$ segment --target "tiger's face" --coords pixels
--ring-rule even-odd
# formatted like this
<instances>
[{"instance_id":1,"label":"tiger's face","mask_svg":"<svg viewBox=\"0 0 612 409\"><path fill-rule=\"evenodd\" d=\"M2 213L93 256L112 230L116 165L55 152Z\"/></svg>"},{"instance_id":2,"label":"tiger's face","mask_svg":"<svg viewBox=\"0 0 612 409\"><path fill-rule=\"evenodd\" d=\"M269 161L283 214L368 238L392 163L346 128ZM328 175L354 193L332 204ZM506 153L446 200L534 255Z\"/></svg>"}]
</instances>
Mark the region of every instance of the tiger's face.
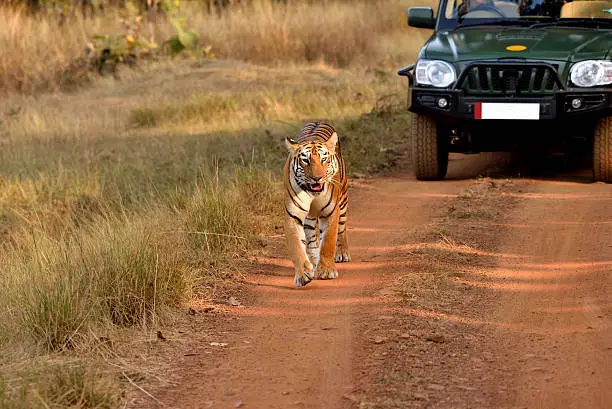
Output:
<instances>
[{"instance_id":1,"label":"tiger's face","mask_svg":"<svg viewBox=\"0 0 612 409\"><path fill-rule=\"evenodd\" d=\"M287 144L293 155L293 159L291 168L298 184L304 189L316 194L324 191L325 185L331 181L337 172L339 167L335 152L337 137L323 143L317 142L312 142L304 144L298 144L289 139L287 140Z\"/></svg>"}]
</instances>

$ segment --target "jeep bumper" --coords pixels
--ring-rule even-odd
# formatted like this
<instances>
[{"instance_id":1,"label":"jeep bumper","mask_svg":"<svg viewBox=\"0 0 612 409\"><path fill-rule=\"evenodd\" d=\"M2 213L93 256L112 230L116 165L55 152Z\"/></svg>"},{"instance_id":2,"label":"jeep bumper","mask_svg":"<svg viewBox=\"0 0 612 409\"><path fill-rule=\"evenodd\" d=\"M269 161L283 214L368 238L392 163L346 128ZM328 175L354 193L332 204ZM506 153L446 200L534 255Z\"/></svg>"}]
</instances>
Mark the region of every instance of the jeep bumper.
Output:
<instances>
[{"instance_id":1,"label":"jeep bumper","mask_svg":"<svg viewBox=\"0 0 612 409\"><path fill-rule=\"evenodd\" d=\"M612 89L606 89L572 89L560 90L551 96L537 97L507 97L465 96L462 90L422 88L415 87L409 89L409 110L416 113L449 120L449 122L471 120L487 120L482 115L482 105L487 104L536 104L539 111L537 117L528 119L553 120L568 120L577 119L587 116L605 116L612 115ZM490 118L494 119L511 119L509 118Z\"/></svg>"}]
</instances>

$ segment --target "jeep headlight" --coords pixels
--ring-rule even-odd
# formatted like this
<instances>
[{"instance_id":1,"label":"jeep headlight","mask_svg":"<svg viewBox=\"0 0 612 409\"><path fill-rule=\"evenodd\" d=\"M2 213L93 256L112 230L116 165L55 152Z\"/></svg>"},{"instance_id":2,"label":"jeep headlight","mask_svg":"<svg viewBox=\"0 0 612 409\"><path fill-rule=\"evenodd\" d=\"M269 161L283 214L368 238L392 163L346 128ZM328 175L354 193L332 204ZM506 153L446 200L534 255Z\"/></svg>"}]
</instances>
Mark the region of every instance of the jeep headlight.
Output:
<instances>
[{"instance_id":1,"label":"jeep headlight","mask_svg":"<svg viewBox=\"0 0 612 409\"><path fill-rule=\"evenodd\" d=\"M431 85L437 87L447 87L455 81L456 77L455 71L452 65L444 61L436 60L418 60L416 68L416 83L423 85Z\"/></svg>"},{"instance_id":2,"label":"jeep headlight","mask_svg":"<svg viewBox=\"0 0 612 409\"><path fill-rule=\"evenodd\" d=\"M579 62L573 65L570 71L570 79L573 84L580 87L590 87L611 84L612 82L612 61L590 60Z\"/></svg>"}]
</instances>

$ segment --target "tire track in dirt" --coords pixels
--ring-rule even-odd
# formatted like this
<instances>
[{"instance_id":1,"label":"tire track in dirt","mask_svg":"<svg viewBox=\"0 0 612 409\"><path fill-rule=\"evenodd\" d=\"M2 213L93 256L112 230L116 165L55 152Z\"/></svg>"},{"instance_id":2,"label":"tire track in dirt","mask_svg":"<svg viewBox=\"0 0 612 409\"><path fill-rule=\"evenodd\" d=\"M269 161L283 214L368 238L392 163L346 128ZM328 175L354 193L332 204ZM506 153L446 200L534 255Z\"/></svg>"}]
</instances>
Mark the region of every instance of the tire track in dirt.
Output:
<instances>
[{"instance_id":1,"label":"tire track in dirt","mask_svg":"<svg viewBox=\"0 0 612 409\"><path fill-rule=\"evenodd\" d=\"M392 287L404 293L404 304L386 306L394 318L383 325L375 324L378 331L389 333L398 327L408 338L381 348L369 347L370 358L364 366L364 381L360 383L357 397L361 408L438 408L451 409L474 408L600 409L612 407L612 193L609 185L584 183L586 179L573 175L572 181L534 180L517 179L497 192L468 200L464 207L475 212L453 219L445 218L440 225L449 237L448 245L440 247L442 255L433 251L416 253L423 258L420 274L413 270L403 273L406 283ZM433 275L433 279L419 287L420 276ZM451 210L461 206L461 200L447 202ZM442 337L443 343L431 342L433 335ZM493 211L494 215L477 216L483 210ZM406 290L407 283L416 287ZM503 182L490 181L491 186Z\"/></svg>"},{"instance_id":2,"label":"tire track in dirt","mask_svg":"<svg viewBox=\"0 0 612 409\"><path fill-rule=\"evenodd\" d=\"M493 289L499 296L496 311L490 320L500 323L496 336L500 350L508 351L505 363L513 370L516 399L512 406L531 408L611 408L612 401L612 193L609 185L545 181L536 181L524 192L516 193L522 200L521 205L514 210L506 226L501 227L506 231L500 254L518 254L520 258L499 260L496 268L483 271L484 278L478 285Z\"/></svg>"}]
</instances>

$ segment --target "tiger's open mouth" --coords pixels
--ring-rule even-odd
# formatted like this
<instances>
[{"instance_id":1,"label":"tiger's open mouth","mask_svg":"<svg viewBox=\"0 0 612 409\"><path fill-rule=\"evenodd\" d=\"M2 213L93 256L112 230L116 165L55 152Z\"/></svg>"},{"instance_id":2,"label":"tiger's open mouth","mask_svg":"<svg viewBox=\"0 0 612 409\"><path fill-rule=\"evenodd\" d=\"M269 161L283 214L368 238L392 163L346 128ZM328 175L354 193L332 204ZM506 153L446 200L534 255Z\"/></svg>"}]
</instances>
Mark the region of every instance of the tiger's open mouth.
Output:
<instances>
[{"instance_id":1,"label":"tiger's open mouth","mask_svg":"<svg viewBox=\"0 0 612 409\"><path fill-rule=\"evenodd\" d=\"M313 192L322 192L324 187L324 185L320 183L313 183L309 184L309 189Z\"/></svg>"}]
</instances>

